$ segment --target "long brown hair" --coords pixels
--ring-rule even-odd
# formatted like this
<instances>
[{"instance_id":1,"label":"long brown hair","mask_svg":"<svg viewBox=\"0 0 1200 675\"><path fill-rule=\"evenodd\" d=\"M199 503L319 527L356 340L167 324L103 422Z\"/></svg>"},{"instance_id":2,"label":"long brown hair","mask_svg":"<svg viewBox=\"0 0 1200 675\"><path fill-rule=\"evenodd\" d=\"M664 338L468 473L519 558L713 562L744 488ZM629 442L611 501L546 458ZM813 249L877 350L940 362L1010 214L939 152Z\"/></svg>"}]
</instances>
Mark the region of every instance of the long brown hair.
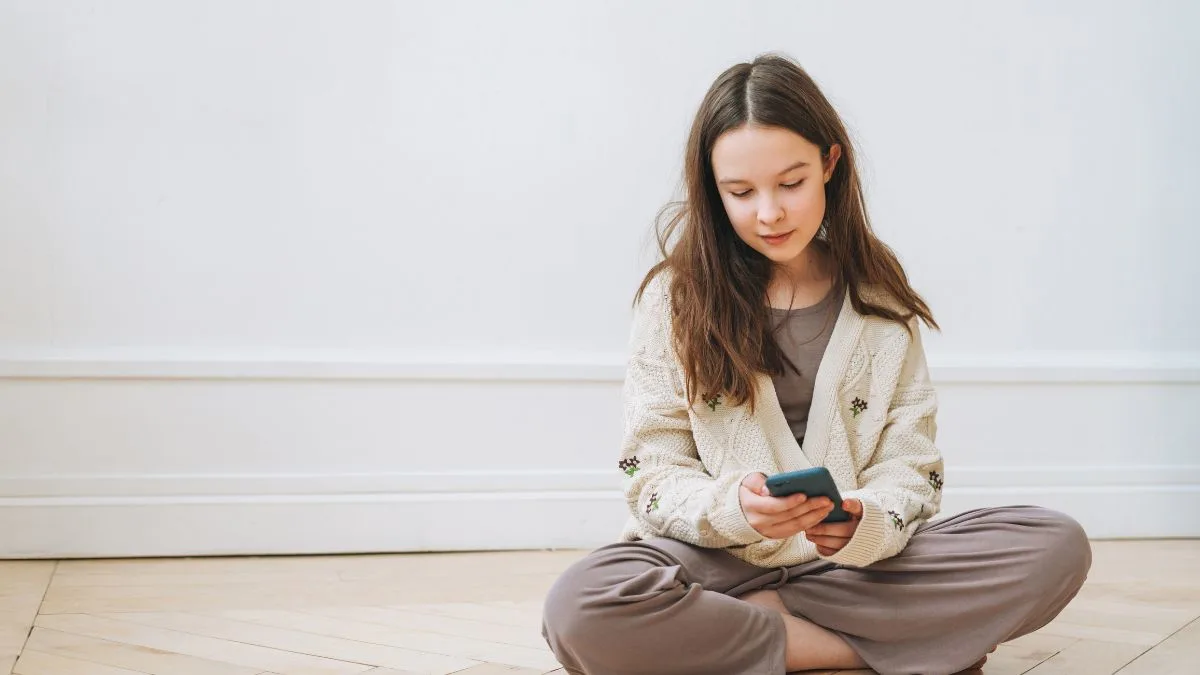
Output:
<instances>
[{"instance_id":1,"label":"long brown hair","mask_svg":"<svg viewBox=\"0 0 1200 675\"><path fill-rule=\"evenodd\" d=\"M662 260L652 267L636 291L635 305L656 274L669 270L674 347L684 369L686 396L693 405L699 392L705 398L721 392L735 405L748 402L752 411L755 405L755 376L760 373L782 374L785 358L773 337L767 290L774 264L739 238L727 216L716 185L711 162L712 149L720 135L748 124L789 129L819 147L825 160L833 144L841 145L842 155L826 185L826 214L817 238L828 247L835 269L835 283L845 289L855 311L907 324L915 315L932 328L938 328L925 301L913 290L894 252L873 234L866 210L853 147L843 121L809 75L797 64L783 56L770 54L730 67L718 77L704 97L690 131L685 158L683 200L668 205L658 216L656 232Z\"/></svg>"}]
</instances>

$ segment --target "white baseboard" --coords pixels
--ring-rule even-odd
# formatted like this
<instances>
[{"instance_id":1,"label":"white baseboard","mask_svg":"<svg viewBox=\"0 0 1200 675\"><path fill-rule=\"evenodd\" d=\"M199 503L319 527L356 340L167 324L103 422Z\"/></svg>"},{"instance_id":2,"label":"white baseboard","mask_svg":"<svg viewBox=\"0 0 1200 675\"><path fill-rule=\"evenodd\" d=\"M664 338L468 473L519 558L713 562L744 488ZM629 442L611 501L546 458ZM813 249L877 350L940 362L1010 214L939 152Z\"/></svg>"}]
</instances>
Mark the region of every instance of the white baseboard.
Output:
<instances>
[{"instance_id":1,"label":"white baseboard","mask_svg":"<svg viewBox=\"0 0 1200 675\"><path fill-rule=\"evenodd\" d=\"M620 524L618 495L611 492L558 492L504 493L382 494L346 495L165 497L15 498L0 500L0 558L66 558L359 553L384 552L576 548L612 538Z\"/></svg>"},{"instance_id":2,"label":"white baseboard","mask_svg":"<svg viewBox=\"0 0 1200 675\"><path fill-rule=\"evenodd\" d=\"M48 558L306 554L567 548L591 548L615 540L625 519L624 505L608 471L411 474L373 476L110 477L6 479L0 483L8 497L0 499L0 558ZM1061 510L1078 519L1093 538L1143 538L1200 537L1200 466L1103 467L1086 470L963 468L947 476L963 485L946 488L944 515L986 506L1033 504ZM534 485L558 485L558 491L529 489ZM1023 487L1001 484L1025 476ZM375 491L400 487L412 489L401 493ZM464 491L429 491L432 485ZM318 487L331 490L323 493L300 492ZM246 488L263 490L257 494L244 494ZM205 488L202 494L184 488Z\"/></svg>"},{"instance_id":3,"label":"white baseboard","mask_svg":"<svg viewBox=\"0 0 1200 675\"><path fill-rule=\"evenodd\" d=\"M191 350L21 352L0 348L0 454L0 558L265 554L592 547L616 538L625 517L612 454L620 441L620 386L624 373L621 354L513 353L212 352ZM1200 470L1194 446L1200 435L1200 353L1056 353L929 357L940 387L939 444L948 459L946 513L983 506L1033 503L1066 511L1081 521L1094 537L1200 537Z\"/></svg>"}]
</instances>

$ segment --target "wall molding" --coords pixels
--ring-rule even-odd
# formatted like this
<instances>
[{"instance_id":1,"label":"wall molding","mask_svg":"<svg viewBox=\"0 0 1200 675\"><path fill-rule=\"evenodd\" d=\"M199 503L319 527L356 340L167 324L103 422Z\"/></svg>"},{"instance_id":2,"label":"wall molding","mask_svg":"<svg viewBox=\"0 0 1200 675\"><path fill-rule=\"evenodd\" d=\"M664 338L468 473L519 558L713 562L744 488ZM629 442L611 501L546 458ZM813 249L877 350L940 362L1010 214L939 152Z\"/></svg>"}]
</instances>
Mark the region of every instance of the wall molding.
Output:
<instances>
[{"instance_id":1,"label":"wall molding","mask_svg":"<svg viewBox=\"0 0 1200 675\"><path fill-rule=\"evenodd\" d=\"M283 472L290 464L247 460L238 466L267 472L155 475L144 457L119 475L53 473L0 475L0 558L42 558L302 554L562 548L591 548L614 540L625 519L625 507L618 490L620 476L610 467L580 469L317 473L330 456L314 453L301 463L310 473ZM416 392L426 392L428 383L459 383L468 392L483 385L544 384L516 389L544 396L596 395L587 386L617 386L624 378L623 355L596 353L386 353L311 351L214 352L199 350L18 351L0 349L0 389L20 403L30 382L38 382L39 396L52 397L81 380L125 382L142 403L156 386L197 380L249 387L268 381L380 381ZM1185 426L1177 433L1133 453L1107 454L1105 461L1162 461L1160 465L1067 466L1071 452L1044 454L1045 466L948 466L944 514L985 506L1038 504L1070 513L1096 538L1200 537L1200 464L1191 463ZM1073 408L1054 415L1073 415L1085 424L1096 400L1111 409L1128 395L1141 415L1167 400L1167 411L1181 424L1200 383L1200 353L1059 353L930 355L932 374L939 384L984 386L955 395L1012 398L1037 393L1045 400L1059 400L1058 387L1080 387L1061 399ZM34 405L27 430L5 440L9 454L20 452L21 434L63 418L68 411L51 410L44 417ZM69 458L94 450L80 444L55 463L37 462L25 466L72 468ZM185 396L162 411L180 417L191 400ZM247 408L241 421L256 430L258 409ZM153 442L172 447L180 438L169 434ZM199 386L205 396L225 396L228 391ZM285 404L287 387L268 389ZM111 392L87 391L87 402ZM122 398L113 410L135 410ZM338 419L313 426L319 433ZM423 407L408 413L423 416L432 411ZM373 467L358 460L340 466ZM278 414L293 408L268 408Z\"/></svg>"},{"instance_id":2,"label":"wall molding","mask_svg":"<svg viewBox=\"0 0 1200 675\"><path fill-rule=\"evenodd\" d=\"M244 351L128 349L122 350L0 351L0 380L36 379L41 380L101 379L106 380L383 380L598 382L621 382L625 372L623 354L607 352L374 352L350 350L274 350ZM1200 384L1200 352L1095 351L929 354L930 371L935 381L953 383Z\"/></svg>"},{"instance_id":3,"label":"wall molding","mask_svg":"<svg viewBox=\"0 0 1200 675\"><path fill-rule=\"evenodd\" d=\"M340 492L296 493L298 488L330 487L347 476L234 477L223 490L213 488L232 477L10 477L2 479L3 489L26 495L0 498L0 558L50 558L250 555L591 548L616 540L627 515L618 489L587 489L613 480L595 471L500 474L438 474L443 488L483 487L490 482L492 491L361 492L380 487L361 477L343 483ZM946 473L959 475L961 484L946 487L942 516L987 506L1034 504L1063 511L1078 519L1093 539L1200 537L1200 465L1144 467L1101 467L1093 470L967 468ZM394 485L421 485L432 474L399 474L383 477ZM183 481L209 481L207 494L171 494ZM266 485L263 480L294 490L247 494L245 488ZM542 489L522 489L536 481ZM1026 482L1000 484L1019 477Z\"/></svg>"},{"instance_id":4,"label":"wall molding","mask_svg":"<svg viewBox=\"0 0 1200 675\"><path fill-rule=\"evenodd\" d=\"M375 496L384 498L426 495L435 500L439 495L488 494L602 493L619 491L620 477L616 471L601 469L503 470L349 473L175 474L52 475L0 476L0 507L15 499L36 500L49 504L61 499L140 503L161 499L166 500L328 498ZM947 467L945 479L948 489L1017 492L1027 489L1111 489L1200 487L1200 464L1190 465L1034 466L1000 466Z\"/></svg>"}]
</instances>

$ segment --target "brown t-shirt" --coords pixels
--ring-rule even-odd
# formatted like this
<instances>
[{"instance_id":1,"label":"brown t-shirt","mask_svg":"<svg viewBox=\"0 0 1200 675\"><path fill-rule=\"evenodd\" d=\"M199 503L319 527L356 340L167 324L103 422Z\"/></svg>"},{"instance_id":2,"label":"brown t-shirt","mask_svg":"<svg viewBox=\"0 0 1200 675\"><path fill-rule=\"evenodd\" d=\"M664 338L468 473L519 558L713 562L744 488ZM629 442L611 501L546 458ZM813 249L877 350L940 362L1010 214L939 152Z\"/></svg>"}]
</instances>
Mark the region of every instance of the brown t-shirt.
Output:
<instances>
[{"instance_id":1,"label":"brown t-shirt","mask_svg":"<svg viewBox=\"0 0 1200 675\"><path fill-rule=\"evenodd\" d=\"M798 368L799 374L785 364L785 374L772 377L776 393L787 421L797 442L802 442L807 426L817 371L829 341L844 298L844 291L835 285L825 297L815 305L790 310L771 308L772 321L775 326L774 336L784 354Z\"/></svg>"}]
</instances>

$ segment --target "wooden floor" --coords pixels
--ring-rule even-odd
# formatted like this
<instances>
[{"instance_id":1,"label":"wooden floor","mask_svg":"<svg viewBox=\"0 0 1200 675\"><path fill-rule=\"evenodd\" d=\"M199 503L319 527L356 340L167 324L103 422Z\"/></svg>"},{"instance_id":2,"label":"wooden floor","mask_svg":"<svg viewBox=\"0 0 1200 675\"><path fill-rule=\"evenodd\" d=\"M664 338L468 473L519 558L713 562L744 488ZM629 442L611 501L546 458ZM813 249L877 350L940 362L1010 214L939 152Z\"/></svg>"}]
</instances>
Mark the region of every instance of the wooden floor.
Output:
<instances>
[{"instance_id":1,"label":"wooden floor","mask_svg":"<svg viewBox=\"0 0 1200 675\"><path fill-rule=\"evenodd\" d=\"M0 675L253 675L309 675L435 673L531 675L556 671L558 666L539 635L540 599L558 573L580 556L580 552L497 553L255 558L0 562ZM1200 541L1095 542L1095 560L1089 581L1074 603L1046 629L1001 646L984 669L986 674L1057 673L1148 675L1200 673Z\"/></svg>"}]
</instances>

